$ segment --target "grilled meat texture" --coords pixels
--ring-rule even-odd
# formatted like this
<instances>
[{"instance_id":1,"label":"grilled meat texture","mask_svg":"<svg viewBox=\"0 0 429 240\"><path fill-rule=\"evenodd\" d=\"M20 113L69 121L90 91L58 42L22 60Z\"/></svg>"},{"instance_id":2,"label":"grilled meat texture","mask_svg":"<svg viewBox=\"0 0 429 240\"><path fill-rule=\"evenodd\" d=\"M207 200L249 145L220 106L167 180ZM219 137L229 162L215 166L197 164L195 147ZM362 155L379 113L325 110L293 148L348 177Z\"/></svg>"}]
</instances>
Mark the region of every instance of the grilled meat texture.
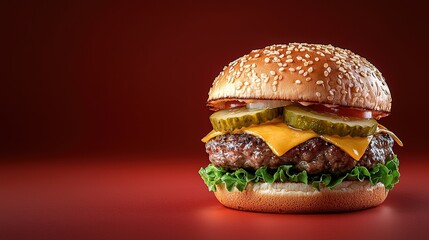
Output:
<instances>
[{"instance_id":1,"label":"grilled meat texture","mask_svg":"<svg viewBox=\"0 0 429 240\"><path fill-rule=\"evenodd\" d=\"M385 164L385 162L393 158L394 154L392 149L393 145L393 139L387 134L381 133L374 135L364 154L358 162L338 147L319 138L312 138L291 149L282 156L276 156L262 139L246 133L239 134L227 134L215 137L206 143L206 151L209 155L209 159L214 165L233 170L241 168L251 168L256 169L265 166L272 168L276 168L281 165L290 164L295 166L298 171L306 170L309 174L328 173L339 173L348 172L356 166L364 166L371 170L377 163Z\"/></svg>"}]
</instances>

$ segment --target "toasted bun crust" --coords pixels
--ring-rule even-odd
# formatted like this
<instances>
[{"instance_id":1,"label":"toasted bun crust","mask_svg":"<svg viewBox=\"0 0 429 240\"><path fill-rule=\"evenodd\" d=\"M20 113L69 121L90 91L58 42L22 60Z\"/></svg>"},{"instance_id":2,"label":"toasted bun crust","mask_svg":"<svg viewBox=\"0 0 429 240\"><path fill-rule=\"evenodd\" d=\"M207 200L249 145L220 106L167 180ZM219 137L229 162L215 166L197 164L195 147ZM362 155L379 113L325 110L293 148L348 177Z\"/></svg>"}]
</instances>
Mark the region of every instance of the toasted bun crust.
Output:
<instances>
[{"instance_id":1,"label":"toasted bun crust","mask_svg":"<svg viewBox=\"0 0 429 240\"><path fill-rule=\"evenodd\" d=\"M332 190L328 189L322 189L319 191L306 184L300 183L259 183L249 184L243 192L236 190L229 192L221 185L217 186L217 190L215 194L220 203L227 207L240 210L261 212L282 213L310 213L337 212L359 210L377 206L381 204L389 194L381 182L374 186L367 181L360 182L358 181L345 181Z\"/></svg>"},{"instance_id":2,"label":"toasted bun crust","mask_svg":"<svg viewBox=\"0 0 429 240\"><path fill-rule=\"evenodd\" d=\"M318 103L337 105L386 112L390 112L392 99L389 89L380 71L364 58L350 51L328 45L297 43L293 43L286 45L272 45L252 52L232 62L221 71L214 81L209 93L207 104L210 108L220 109L225 101L237 99L247 101L251 101L256 99L293 101L297 102Z\"/></svg>"}]
</instances>

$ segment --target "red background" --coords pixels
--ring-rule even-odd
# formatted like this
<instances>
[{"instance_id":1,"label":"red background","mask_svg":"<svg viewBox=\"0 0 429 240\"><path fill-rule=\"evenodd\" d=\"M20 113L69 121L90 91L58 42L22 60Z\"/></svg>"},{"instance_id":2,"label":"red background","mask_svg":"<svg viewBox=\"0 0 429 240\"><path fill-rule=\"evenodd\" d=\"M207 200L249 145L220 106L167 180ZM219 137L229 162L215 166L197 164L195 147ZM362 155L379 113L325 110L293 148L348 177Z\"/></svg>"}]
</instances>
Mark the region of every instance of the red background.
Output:
<instances>
[{"instance_id":1,"label":"red background","mask_svg":"<svg viewBox=\"0 0 429 240\"><path fill-rule=\"evenodd\" d=\"M150 4L144 1L126 2L63 1L18 3L11 1L3 9L2 57L5 61L2 65L2 134L0 147L1 153L40 153L89 151L104 152L109 151L149 153L164 151L186 153L204 152L199 139L211 129L205 104L209 87L223 66L253 49L276 43L300 42L327 43L349 49L367 58L382 71L391 89L393 97L392 115L381 121L402 138L408 151L425 149L425 134L417 134L408 127L410 123L422 126L426 120L421 118L422 104L427 103L426 74L427 38L424 34L426 27L425 8L414 3L354 3L317 1L304 3L286 1L251 3L237 3L217 1L213 3L169 2ZM428 132L423 126L419 131Z\"/></svg>"},{"instance_id":2,"label":"red background","mask_svg":"<svg viewBox=\"0 0 429 240\"><path fill-rule=\"evenodd\" d=\"M137 207L132 209L135 216L154 214L160 211L174 219L167 223L183 236L192 231L177 222L186 214L173 215L179 211L191 209L191 205L175 205L170 201L155 198L175 198L169 195L154 194L155 189L149 188L147 195L139 186L140 181L155 181L159 178L171 179L164 174L175 174L174 166L181 165L182 176L191 182L188 188L173 193L195 196L197 202L190 202L203 212L218 206L197 175L198 167L209 164L200 139L211 129L205 104L210 84L225 64L255 49L276 43L303 42L331 44L351 50L365 57L380 69L389 84L393 97L392 115L380 121L400 136L405 144L404 148L395 147L402 164L409 164L409 175L403 175L404 187L419 183L422 179L410 170L424 168L428 129L426 125L427 84L426 9L422 4L373 1L264 1L235 3L231 1L187 1L148 3L144 1L9 1L1 6L1 53L0 152L4 180L2 184L10 183L9 188L3 188L1 210L8 210L6 215L0 214L0 223L9 223L6 234L37 228L36 234L42 234L51 226L64 236L69 228L85 233L85 228L92 228L93 237L108 236L112 226L124 224L124 215L131 227L114 228L118 236L134 227L149 228L153 237L155 226L148 221L123 214L131 200ZM94 183L80 192L78 185L87 183L79 178L88 171L103 168L108 165L108 179L115 179L121 182ZM95 206L105 203L111 214L79 214L81 205L67 204L70 200ZM120 192L123 198L102 198L104 192L90 191L102 188L128 187L133 190ZM159 174L155 179L141 178L125 166L144 168L148 166ZM390 208L397 209L410 191L403 190L399 197L392 191ZM404 208L396 212L419 211L429 212L420 203L429 199L416 196L416 209ZM241 219L239 215L218 209L228 219ZM105 178L105 172L94 171L94 178ZM67 193L55 198L58 188ZM162 188L169 189L169 182L161 181ZM64 176L63 180L53 187L58 176ZM172 179L181 184L189 184L182 180ZM36 204L25 199L37 199ZM105 217L112 218L107 222L103 222ZM69 168L82 164L82 168ZM39 179L45 175L46 183ZM164 211L172 211L171 217ZM156 219L162 225L159 215ZM387 217L400 217L394 214ZM135 181L135 185L126 185ZM88 224L76 224L81 221Z\"/></svg>"}]
</instances>

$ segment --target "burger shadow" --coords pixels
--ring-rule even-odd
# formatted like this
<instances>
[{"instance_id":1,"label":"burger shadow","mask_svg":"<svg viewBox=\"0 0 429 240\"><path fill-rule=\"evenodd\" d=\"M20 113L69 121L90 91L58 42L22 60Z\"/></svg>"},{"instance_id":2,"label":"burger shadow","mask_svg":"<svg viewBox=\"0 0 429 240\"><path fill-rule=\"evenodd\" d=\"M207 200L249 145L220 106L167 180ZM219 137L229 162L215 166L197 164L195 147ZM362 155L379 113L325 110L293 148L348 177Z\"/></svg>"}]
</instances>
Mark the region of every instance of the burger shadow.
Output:
<instances>
[{"instance_id":1,"label":"burger shadow","mask_svg":"<svg viewBox=\"0 0 429 240\"><path fill-rule=\"evenodd\" d=\"M388 206L396 212L425 212L425 211L429 213L429 209L428 205L429 201L429 197L427 195L420 192L416 192L411 190L403 190L396 192L392 192L386 200L385 205Z\"/></svg>"}]
</instances>

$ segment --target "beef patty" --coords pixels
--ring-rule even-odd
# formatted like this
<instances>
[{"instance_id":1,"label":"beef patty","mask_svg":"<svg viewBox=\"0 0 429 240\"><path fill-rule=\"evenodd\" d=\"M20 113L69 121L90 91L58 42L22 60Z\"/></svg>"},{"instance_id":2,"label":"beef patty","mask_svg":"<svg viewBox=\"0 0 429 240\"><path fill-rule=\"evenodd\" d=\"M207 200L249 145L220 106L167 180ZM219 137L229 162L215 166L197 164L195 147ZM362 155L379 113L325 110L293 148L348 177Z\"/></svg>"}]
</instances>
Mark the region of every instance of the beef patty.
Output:
<instances>
[{"instance_id":1,"label":"beef patty","mask_svg":"<svg viewBox=\"0 0 429 240\"><path fill-rule=\"evenodd\" d=\"M275 168L281 165L290 164L294 165L299 170L306 170L309 174L328 173L339 173L348 172L356 166L364 166L370 169L379 163L383 164L388 160L392 159L394 154L392 149L393 145L393 139L387 134L375 134L364 154L358 162L338 147L319 138L312 138L291 149L282 156L276 156L262 139L246 133L239 134L227 134L215 137L206 143L206 151L209 155L209 159L214 165L233 170L240 168L251 168L256 169L265 166L271 168Z\"/></svg>"}]
</instances>

